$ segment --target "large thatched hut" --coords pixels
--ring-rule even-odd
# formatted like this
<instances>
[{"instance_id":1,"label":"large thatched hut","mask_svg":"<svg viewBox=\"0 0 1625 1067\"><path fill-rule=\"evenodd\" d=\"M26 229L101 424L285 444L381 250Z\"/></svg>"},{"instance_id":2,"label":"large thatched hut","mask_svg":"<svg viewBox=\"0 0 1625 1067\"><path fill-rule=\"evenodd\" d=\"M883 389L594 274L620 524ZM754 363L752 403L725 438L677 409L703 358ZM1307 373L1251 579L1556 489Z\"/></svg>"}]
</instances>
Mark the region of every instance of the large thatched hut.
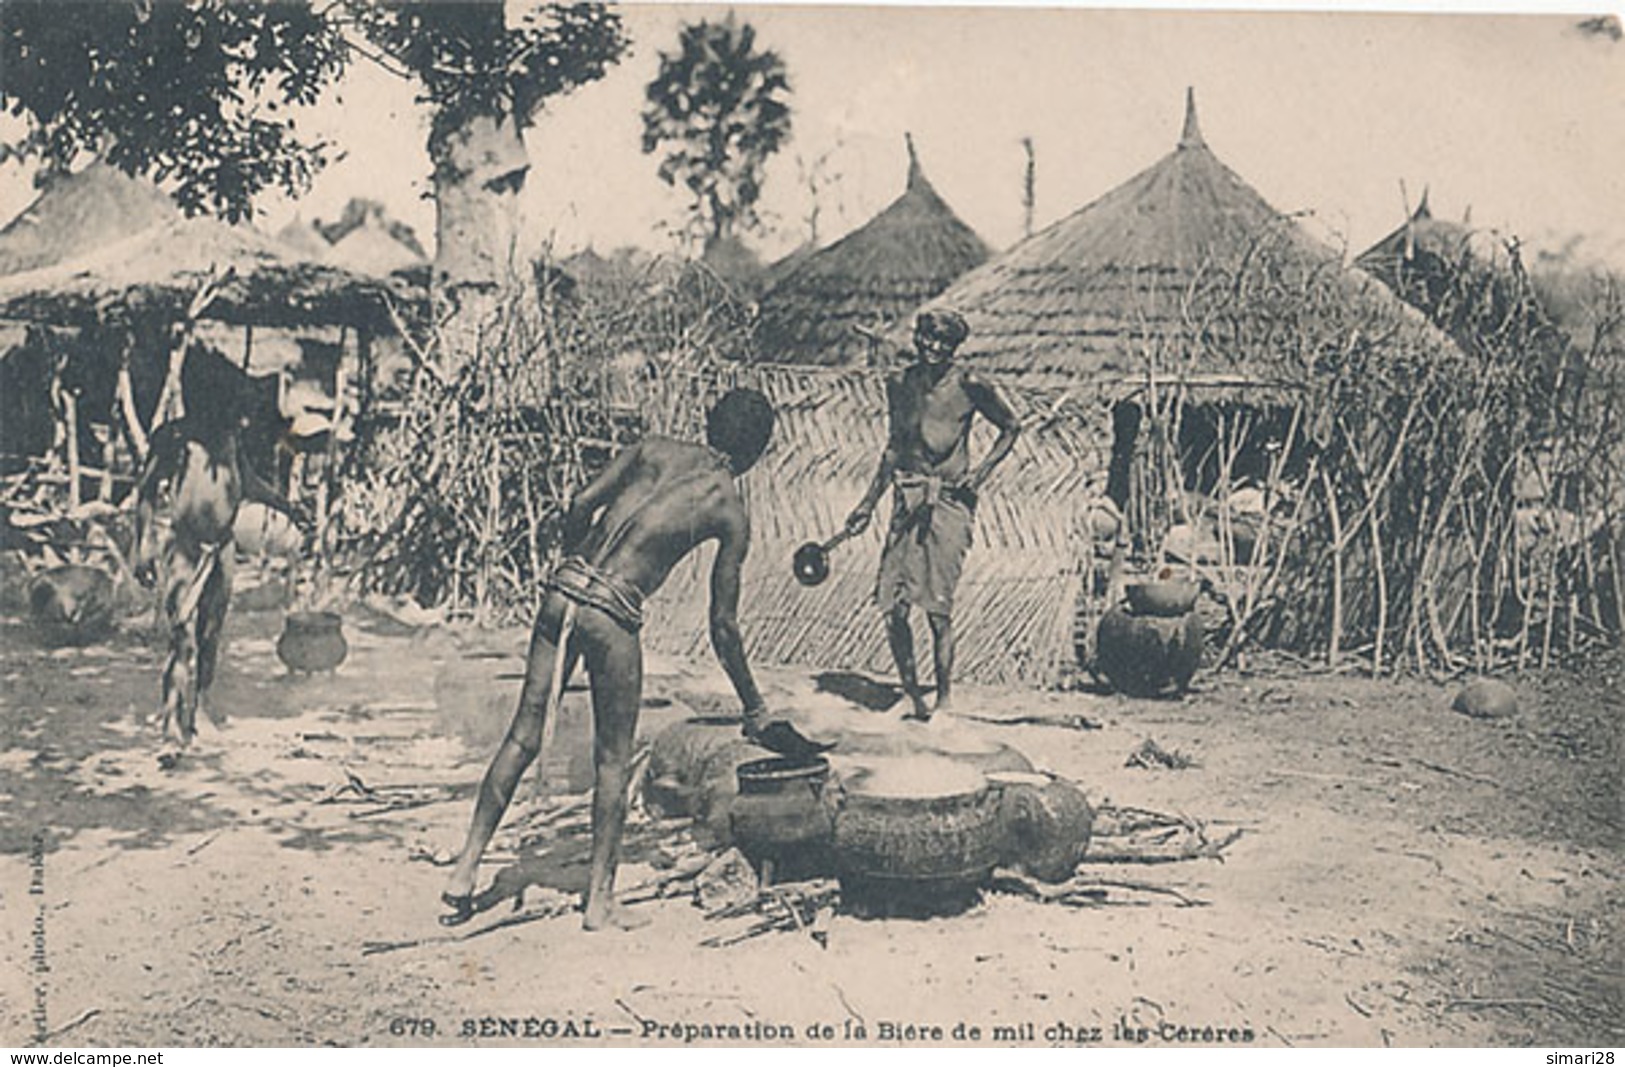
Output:
<instances>
[{"instance_id":1,"label":"large thatched hut","mask_svg":"<svg viewBox=\"0 0 1625 1067\"><path fill-rule=\"evenodd\" d=\"M139 181L104 163L95 163L79 171L53 176L42 188L38 197L0 230L0 275L10 275L49 266L84 254L140 232L152 226L180 218L181 212L167 196L150 183Z\"/></svg>"},{"instance_id":2,"label":"large thatched hut","mask_svg":"<svg viewBox=\"0 0 1625 1067\"><path fill-rule=\"evenodd\" d=\"M1245 378L1276 378L1307 369L1290 359L1294 339L1277 325L1282 302L1323 282L1336 291L1340 311L1368 311L1384 318L1396 310L1392 295L1362 272L1343 269L1339 254L1271 204L1213 153L1201 131L1193 92L1188 94L1182 133L1173 151L1111 191L958 279L927 306L953 307L965 316L972 330L960 356L981 368L1030 380L1111 377L1143 378L1149 369L1167 376L1241 375ZM1246 299L1267 286L1276 300ZM1239 292L1237 286L1252 282L1253 293Z\"/></svg>"},{"instance_id":3,"label":"large thatched hut","mask_svg":"<svg viewBox=\"0 0 1625 1067\"><path fill-rule=\"evenodd\" d=\"M959 276L988 259L989 249L979 236L953 212L927 179L910 142L908 178L903 194L869 222L826 248L801 257L762 297L758 332L759 358L769 362L822 365L860 365L868 361L874 345L853 326L876 332L888 329Z\"/></svg>"}]
</instances>

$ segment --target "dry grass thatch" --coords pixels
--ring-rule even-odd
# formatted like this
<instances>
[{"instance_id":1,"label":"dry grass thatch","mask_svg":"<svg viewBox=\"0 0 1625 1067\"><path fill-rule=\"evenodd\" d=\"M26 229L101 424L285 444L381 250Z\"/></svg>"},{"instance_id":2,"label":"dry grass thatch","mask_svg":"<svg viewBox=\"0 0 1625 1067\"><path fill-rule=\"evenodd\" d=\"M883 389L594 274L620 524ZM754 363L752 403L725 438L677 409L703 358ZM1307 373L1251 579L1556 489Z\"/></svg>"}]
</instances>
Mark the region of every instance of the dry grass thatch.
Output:
<instances>
[{"instance_id":1,"label":"dry grass thatch","mask_svg":"<svg viewBox=\"0 0 1625 1067\"><path fill-rule=\"evenodd\" d=\"M805 256L783 273L762 299L758 338L762 359L774 362L823 365L863 364L871 343L851 329L855 324L881 331L904 317L966 272L983 263L990 253L986 245L950 208L925 177L910 147L911 161L905 193L867 224L826 248Z\"/></svg>"},{"instance_id":2,"label":"dry grass thatch","mask_svg":"<svg viewBox=\"0 0 1625 1067\"><path fill-rule=\"evenodd\" d=\"M88 325L116 315L165 314L176 318L208 281L219 281L219 292L202 317L237 324L296 326L320 324L388 325L380 306L385 283L359 278L335 267L308 262L269 236L207 218L185 219L177 216L68 261L0 279L0 317L67 325Z\"/></svg>"},{"instance_id":3,"label":"dry grass thatch","mask_svg":"<svg viewBox=\"0 0 1625 1067\"><path fill-rule=\"evenodd\" d=\"M329 265L364 276L381 278L397 271L407 270L424 265L427 261L423 256L400 241L384 226L371 222L367 222L353 229L328 248L322 260Z\"/></svg>"},{"instance_id":4,"label":"dry grass thatch","mask_svg":"<svg viewBox=\"0 0 1625 1067\"><path fill-rule=\"evenodd\" d=\"M161 190L105 164L96 163L80 171L54 179L34 201L0 231L0 275L9 275L51 266L117 242L152 226L181 218L181 212Z\"/></svg>"},{"instance_id":5,"label":"dry grass thatch","mask_svg":"<svg viewBox=\"0 0 1625 1067\"><path fill-rule=\"evenodd\" d=\"M1339 255L1275 209L1215 156L1201 135L1192 98L1188 101L1184 132L1175 151L1117 188L959 279L929 305L958 309L972 326L960 358L985 369L1035 377L1144 372L1147 353L1176 356L1196 346L1204 349L1205 366L1163 368L1173 372L1249 371L1234 349L1257 346L1216 344L1228 333L1260 339L1276 328L1268 318L1244 319L1232 288L1235 275L1213 268L1266 254L1275 266L1303 277L1334 272L1348 304L1385 316L1397 301L1363 272L1340 270ZM1187 337L1193 318L1215 334ZM1433 337L1431 345L1448 346L1446 338ZM1417 316L1416 330L1427 332Z\"/></svg>"}]
</instances>

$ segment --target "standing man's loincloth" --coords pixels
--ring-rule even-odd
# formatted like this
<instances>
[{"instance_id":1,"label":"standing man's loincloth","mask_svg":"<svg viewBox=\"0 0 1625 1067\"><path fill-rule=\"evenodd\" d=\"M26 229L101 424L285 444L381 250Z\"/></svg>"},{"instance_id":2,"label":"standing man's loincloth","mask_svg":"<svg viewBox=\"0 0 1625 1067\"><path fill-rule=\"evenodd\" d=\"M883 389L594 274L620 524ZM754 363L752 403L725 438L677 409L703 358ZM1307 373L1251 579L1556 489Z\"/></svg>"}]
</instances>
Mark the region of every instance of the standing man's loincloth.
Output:
<instances>
[{"instance_id":1,"label":"standing man's loincloth","mask_svg":"<svg viewBox=\"0 0 1625 1067\"><path fill-rule=\"evenodd\" d=\"M894 504L892 520L882 552L875 594L878 606L887 613L900 605L911 605L933 615L949 615L967 552L972 544L974 516L969 506L941 479L899 472L894 478Z\"/></svg>"},{"instance_id":2,"label":"standing man's loincloth","mask_svg":"<svg viewBox=\"0 0 1625 1067\"><path fill-rule=\"evenodd\" d=\"M571 556L562 561L547 580L546 587L581 605L602 610L629 632L637 633L643 625L643 594L636 586L611 572L598 567L577 556Z\"/></svg>"}]
</instances>

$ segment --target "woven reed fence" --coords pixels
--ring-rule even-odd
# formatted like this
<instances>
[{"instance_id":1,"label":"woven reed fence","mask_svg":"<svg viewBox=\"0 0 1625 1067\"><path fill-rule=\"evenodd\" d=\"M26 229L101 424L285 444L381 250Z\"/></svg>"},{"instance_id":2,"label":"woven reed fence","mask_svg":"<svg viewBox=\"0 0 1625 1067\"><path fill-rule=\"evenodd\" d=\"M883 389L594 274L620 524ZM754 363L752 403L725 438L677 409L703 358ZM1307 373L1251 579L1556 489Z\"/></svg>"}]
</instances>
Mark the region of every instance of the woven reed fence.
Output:
<instances>
[{"instance_id":1,"label":"woven reed fence","mask_svg":"<svg viewBox=\"0 0 1625 1067\"><path fill-rule=\"evenodd\" d=\"M752 545L745 569L740 618L752 660L882 674L894 670L872 594L886 517L883 512L866 535L835 550L830 578L819 587L805 588L794 579L789 562L797 545L836 533L872 478L886 439L884 375L869 371L759 366L724 370L725 382L760 388L780 414L773 445L742 483L752 521ZM1109 415L1103 396L1088 388L1010 389L1010 399L1025 428L1015 450L988 483L977 510L973 544L956 598L957 676L975 682L1032 686L1054 684L1072 669L1074 616L1089 546L1083 521L1086 502L1103 491L1111 442ZM709 655L708 587L713 551L709 547L683 563L648 605L647 640L651 647L676 654ZM975 456L991 445L993 431L980 423L972 444ZM916 618L919 639L925 640L924 619Z\"/></svg>"}]
</instances>

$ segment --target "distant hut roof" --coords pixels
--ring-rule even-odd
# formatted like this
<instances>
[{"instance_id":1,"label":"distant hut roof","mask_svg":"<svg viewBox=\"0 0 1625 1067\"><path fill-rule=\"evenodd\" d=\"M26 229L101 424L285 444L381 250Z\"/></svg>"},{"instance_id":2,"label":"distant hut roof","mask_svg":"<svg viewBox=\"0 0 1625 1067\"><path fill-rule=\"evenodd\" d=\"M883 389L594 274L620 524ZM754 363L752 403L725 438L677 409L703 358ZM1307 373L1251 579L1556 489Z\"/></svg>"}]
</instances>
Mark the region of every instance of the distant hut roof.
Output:
<instances>
[{"instance_id":1,"label":"distant hut roof","mask_svg":"<svg viewBox=\"0 0 1625 1067\"><path fill-rule=\"evenodd\" d=\"M179 315L208 278L229 276L203 317L231 323L291 326L326 324L384 324L379 299L386 285L324 264L310 263L272 238L245 227L235 227L213 219L175 217L67 262L0 278L0 317L67 325L86 325L112 315L156 314Z\"/></svg>"},{"instance_id":2,"label":"distant hut roof","mask_svg":"<svg viewBox=\"0 0 1625 1067\"><path fill-rule=\"evenodd\" d=\"M397 271L413 269L427 262L421 253L403 242L395 233L378 219L369 216L367 221L351 229L325 250L323 260L331 265L363 275L381 278Z\"/></svg>"},{"instance_id":3,"label":"distant hut roof","mask_svg":"<svg viewBox=\"0 0 1625 1067\"><path fill-rule=\"evenodd\" d=\"M311 261L321 261L326 257L332 247L315 224L304 220L302 216L297 216L275 233L275 239L288 249Z\"/></svg>"},{"instance_id":4,"label":"distant hut roof","mask_svg":"<svg viewBox=\"0 0 1625 1067\"><path fill-rule=\"evenodd\" d=\"M41 191L40 195L0 231L0 275L7 275L49 266L118 241L154 225L182 217L180 211L167 195L151 183L133 178L107 164L97 162L77 172L56 177Z\"/></svg>"},{"instance_id":5,"label":"distant hut roof","mask_svg":"<svg viewBox=\"0 0 1625 1067\"><path fill-rule=\"evenodd\" d=\"M699 265L712 272L739 297L750 298L756 296L760 291L765 271L759 256L734 235L709 243L699 260Z\"/></svg>"},{"instance_id":6,"label":"distant hut roof","mask_svg":"<svg viewBox=\"0 0 1625 1067\"><path fill-rule=\"evenodd\" d=\"M1494 233L1473 228L1470 224L1436 217L1431 210L1428 190L1424 190L1418 206L1402 225L1384 237L1356 258L1356 264L1398 292L1402 289L1404 276L1421 256L1433 257L1441 263L1456 264L1468 259L1498 270L1510 268L1506 249Z\"/></svg>"},{"instance_id":7,"label":"distant hut roof","mask_svg":"<svg viewBox=\"0 0 1625 1067\"><path fill-rule=\"evenodd\" d=\"M953 211L926 178L910 141L908 181L902 195L865 225L836 242L801 259L762 297L759 338L762 358L777 362L828 365L862 363L870 344L853 330L854 324L882 330L986 260L990 249Z\"/></svg>"},{"instance_id":8,"label":"distant hut roof","mask_svg":"<svg viewBox=\"0 0 1625 1067\"><path fill-rule=\"evenodd\" d=\"M1182 134L1174 151L1128 181L959 279L927 306L953 308L965 316L972 330L960 357L980 367L1013 374L1067 377L1143 373L1145 353L1164 341L1192 333L1189 311L1202 297L1231 298L1220 268L1262 256L1297 281L1317 272L1333 274L1345 302L1405 318L1418 330L1426 326L1364 272L1342 268L1339 255L1269 204L1211 151L1200 130L1193 92L1188 92ZM1240 360L1185 368L1200 373L1247 371ZM1449 344L1435 333L1429 343Z\"/></svg>"}]
</instances>

